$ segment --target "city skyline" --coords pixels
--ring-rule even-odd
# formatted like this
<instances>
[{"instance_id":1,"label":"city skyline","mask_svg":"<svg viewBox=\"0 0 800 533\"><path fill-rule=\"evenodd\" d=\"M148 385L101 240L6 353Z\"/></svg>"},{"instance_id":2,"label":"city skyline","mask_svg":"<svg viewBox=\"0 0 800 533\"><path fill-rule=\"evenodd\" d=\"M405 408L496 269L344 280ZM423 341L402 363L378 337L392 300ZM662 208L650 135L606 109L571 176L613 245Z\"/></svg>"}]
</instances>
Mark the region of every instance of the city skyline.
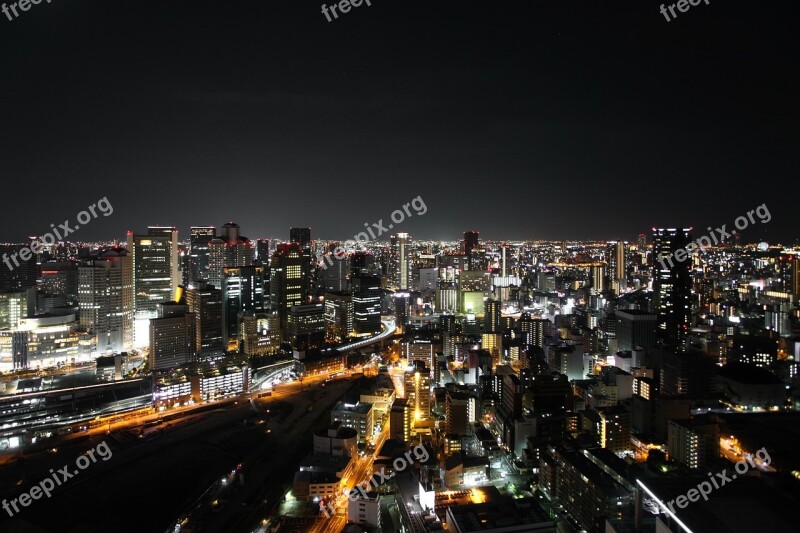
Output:
<instances>
[{"instance_id":1,"label":"city skyline","mask_svg":"<svg viewBox=\"0 0 800 533\"><path fill-rule=\"evenodd\" d=\"M408 193L423 195L431 211L422 220L407 220L401 231L441 240L475 224L486 237L565 239L631 238L655 225L717 226L766 201L775 217L751 239L792 244L799 238L792 226L791 194L780 194L794 178L798 78L789 42L796 5L755 8L744 2L727 2L695 10L669 23L651 6L629 1L614 8L553 3L477 10L422 2L374 3L329 24L312 1L277 6L248 4L223 12L206 2L157 4L122 2L111 9L98 2L49 4L11 22L3 20L0 47L7 50L1 94L7 138L0 146L6 194L29 199L28 184L41 184L36 202L14 201L0 210L1 240L16 241L74 213L101 193L115 203L115 215L85 229L84 240L107 239L153 223L188 226L234 219L252 235L281 237L289 226L309 226L318 235L331 238L354 234L364 222L387 216ZM140 28L147 28L148 40L127 46ZM449 21L446 39L436 31L439 21ZM205 200L235 197L236 207ZM484 201L464 201L476 192Z\"/></svg>"}]
</instances>

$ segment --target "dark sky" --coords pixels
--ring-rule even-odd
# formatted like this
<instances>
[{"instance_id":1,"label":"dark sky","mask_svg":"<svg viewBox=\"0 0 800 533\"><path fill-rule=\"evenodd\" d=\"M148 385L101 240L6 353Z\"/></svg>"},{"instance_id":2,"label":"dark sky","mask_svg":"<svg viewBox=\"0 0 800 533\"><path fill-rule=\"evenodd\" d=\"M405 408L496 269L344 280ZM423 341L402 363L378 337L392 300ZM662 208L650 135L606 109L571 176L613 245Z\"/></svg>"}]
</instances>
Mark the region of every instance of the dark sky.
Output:
<instances>
[{"instance_id":1,"label":"dark sky","mask_svg":"<svg viewBox=\"0 0 800 533\"><path fill-rule=\"evenodd\" d=\"M347 238L421 194L429 211L397 226L418 238L455 239L466 229L478 229L484 238L631 238L655 225L732 226L735 218L766 202L773 219L745 232L745 239L796 242L800 122L796 0L752 2L710 0L667 23L654 0L553 1L373 0L329 23L321 13L321 1L295 0L44 0L12 21L0 14L0 160L2 241L48 230L106 195L115 213L87 224L73 239L124 238L125 229L141 231L149 224L176 224L185 235L189 226L238 221L245 236L288 238L289 226L311 226L314 238Z\"/></svg>"}]
</instances>

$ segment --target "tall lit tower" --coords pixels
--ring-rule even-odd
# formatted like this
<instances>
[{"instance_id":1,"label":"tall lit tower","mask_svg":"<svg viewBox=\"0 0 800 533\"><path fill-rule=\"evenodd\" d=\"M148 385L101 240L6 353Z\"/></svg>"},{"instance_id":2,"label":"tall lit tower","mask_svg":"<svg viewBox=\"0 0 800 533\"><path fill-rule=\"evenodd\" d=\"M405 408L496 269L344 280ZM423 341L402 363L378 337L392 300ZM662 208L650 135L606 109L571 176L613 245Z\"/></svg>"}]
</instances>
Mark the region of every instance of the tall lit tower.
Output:
<instances>
[{"instance_id":1,"label":"tall lit tower","mask_svg":"<svg viewBox=\"0 0 800 533\"><path fill-rule=\"evenodd\" d=\"M191 227L190 232L190 263L189 282L196 282L207 278L209 266L209 248L211 240L215 238L216 234L216 227L212 226L203 226L199 227Z\"/></svg>"},{"instance_id":2,"label":"tall lit tower","mask_svg":"<svg viewBox=\"0 0 800 533\"><path fill-rule=\"evenodd\" d=\"M253 264L254 256L254 247L251 240L241 235L239 225L232 222L223 225L219 236L210 241L210 253L208 282L218 288L222 288L224 269L227 268L249 266Z\"/></svg>"},{"instance_id":3,"label":"tall lit tower","mask_svg":"<svg viewBox=\"0 0 800 533\"><path fill-rule=\"evenodd\" d=\"M392 268L391 277L394 288L402 290L409 288L410 275L410 254L411 238L408 233L399 233L390 237L391 243L391 264Z\"/></svg>"},{"instance_id":4,"label":"tall lit tower","mask_svg":"<svg viewBox=\"0 0 800 533\"><path fill-rule=\"evenodd\" d=\"M473 230L464 232L463 248L463 252L467 257L467 266L470 271L476 269L477 257L477 250L479 246L479 232Z\"/></svg>"},{"instance_id":5,"label":"tall lit tower","mask_svg":"<svg viewBox=\"0 0 800 533\"><path fill-rule=\"evenodd\" d=\"M138 318L155 318L157 314L157 305L162 302L171 301L180 281L178 270L178 230L173 227L149 227L147 235L138 235L129 231L127 235L127 250L132 255L131 262L134 295L134 308Z\"/></svg>"},{"instance_id":6,"label":"tall lit tower","mask_svg":"<svg viewBox=\"0 0 800 533\"><path fill-rule=\"evenodd\" d=\"M691 319L691 278L690 273L691 257L686 257L680 262L675 256L675 251L684 250L691 239L691 228L680 229L672 228L653 228L653 250L654 272L653 279L654 305L657 316L657 338L662 345L672 347L681 351L685 350L685 346Z\"/></svg>"},{"instance_id":7,"label":"tall lit tower","mask_svg":"<svg viewBox=\"0 0 800 533\"><path fill-rule=\"evenodd\" d=\"M286 327L289 312L292 307L305 303L308 295L308 279L304 277L304 259L299 243L282 243L277 245L275 252L272 256L270 282L270 301L271 309L278 312L282 330Z\"/></svg>"}]
</instances>

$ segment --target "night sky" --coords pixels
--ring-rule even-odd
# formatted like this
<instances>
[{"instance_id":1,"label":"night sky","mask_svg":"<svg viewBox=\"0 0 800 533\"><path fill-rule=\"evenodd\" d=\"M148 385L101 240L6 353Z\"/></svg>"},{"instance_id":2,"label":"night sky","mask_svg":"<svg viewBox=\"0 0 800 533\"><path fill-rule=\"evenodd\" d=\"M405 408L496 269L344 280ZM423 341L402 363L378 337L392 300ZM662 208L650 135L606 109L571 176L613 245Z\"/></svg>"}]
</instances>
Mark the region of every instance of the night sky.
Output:
<instances>
[{"instance_id":1,"label":"night sky","mask_svg":"<svg viewBox=\"0 0 800 533\"><path fill-rule=\"evenodd\" d=\"M347 238L421 194L429 211L395 228L419 238L454 239L473 227L489 239L633 239L654 225L731 226L735 218L766 202L773 220L744 232L744 240L796 243L799 142L798 8L796 0L750 2L710 0L666 22L656 1L452 1L372 0L329 23L322 14L320 0L51 0L44 0L11 22L0 13L0 156L2 241L44 232L106 195L115 213L92 222L70 237L79 240L124 238L125 230L145 231L147 224L177 225L185 237L189 226L239 222L245 236L288 238L289 226L311 226L313 238Z\"/></svg>"}]
</instances>

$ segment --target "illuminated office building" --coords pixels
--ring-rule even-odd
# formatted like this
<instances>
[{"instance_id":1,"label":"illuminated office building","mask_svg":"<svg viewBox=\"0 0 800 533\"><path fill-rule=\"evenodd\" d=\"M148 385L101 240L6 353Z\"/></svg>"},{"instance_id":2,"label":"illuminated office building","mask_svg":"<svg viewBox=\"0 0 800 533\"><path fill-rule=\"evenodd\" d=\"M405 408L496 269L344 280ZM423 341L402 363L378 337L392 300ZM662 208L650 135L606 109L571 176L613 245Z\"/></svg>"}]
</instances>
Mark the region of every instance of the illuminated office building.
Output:
<instances>
[{"instance_id":1,"label":"illuminated office building","mask_svg":"<svg viewBox=\"0 0 800 533\"><path fill-rule=\"evenodd\" d=\"M251 240L240 235L240 227L231 221L222 226L220 235L209 242L209 271L208 282L216 287L222 287L224 270L226 268L249 266L253 264L254 254L254 248Z\"/></svg>"},{"instance_id":2,"label":"illuminated office building","mask_svg":"<svg viewBox=\"0 0 800 533\"><path fill-rule=\"evenodd\" d=\"M284 339L289 340L290 338L285 329L289 312L292 307L307 302L309 281L304 277L304 260L299 243L282 243L277 245L276 249L272 257L270 279L270 308L279 313L282 329L284 329Z\"/></svg>"},{"instance_id":3,"label":"illuminated office building","mask_svg":"<svg viewBox=\"0 0 800 533\"><path fill-rule=\"evenodd\" d=\"M131 259L134 299L134 309L137 320L147 320L156 316L158 303L172 300L180 281L178 266L178 230L173 227L149 227L147 235L137 235L130 231L127 235L127 249ZM138 324L134 343L140 346L139 329Z\"/></svg>"},{"instance_id":4,"label":"illuminated office building","mask_svg":"<svg viewBox=\"0 0 800 533\"><path fill-rule=\"evenodd\" d=\"M264 283L265 277L265 266L252 266L231 267L223 269L222 289L222 296L224 304L224 325L225 344L231 349L236 349L239 328L238 319L239 314L243 312L251 312L260 313L267 309Z\"/></svg>"},{"instance_id":5,"label":"illuminated office building","mask_svg":"<svg viewBox=\"0 0 800 533\"><path fill-rule=\"evenodd\" d=\"M223 299L221 290L203 281L199 281L190 285L186 291L186 302L189 313L193 314L195 319L195 344L198 358L207 358L221 355L225 352L227 338L223 332Z\"/></svg>"},{"instance_id":6,"label":"illuminated office building","mask_svg":"<svg viewBox=\"0 0 800 533\"><path fill-rule=\"evenodd\" d=\"M196 360L196 350L195 315L187 311L187 306L173 302L163 302L157 306L157 317L150 320L150 342L149 361L151 370L163 370L172 369Z\"/></svg>"},{"instance_id":7,"label":"illuminated office building","mask_svg":"<svg viewBox=\"0 0 800 533\"><path fill-rule=\"evenodd\" d=\"M479 232L475 231L468 231L464 233L463 246L463 252L467 259L467 270L475 270L480 269L479 238Z\"/></svg>"},{"instance_id":8,"label":"illuminated office building","mask_svg":"<svg viewBox=\"0 0 800 533\"><path fill-rule=\"evenodd\" d=\"M190 243L189 254L190 258L189 275L189 282L195 282L201 280L208 279L209 273L210 247L210 242L216 237L216 227L212 226L203 226L199 227L190 227Z\"/></svg>"},{"instance_id":9,"label":"illuminated office building","mask_svg":"<svg viewBox=\"0 0 800 533\"><path fill-rule=\"evenodd\" d=\"M134 298L131 262L131 257L126 249L117 248L103 251L95 258L84 262L78 268L78 289L79 321L81 326L96 338L95 346L98 352L120 352L133 350L134 344Z\"/></svg>"},{"instance_id":10,"label":"illuminated office building","mask_svg":"<svg viewBox=\"0 0 800 533\"><path fill-rule=\"evenodd\" d=\"M421 421L430 419L431 381L430 371L421 361L415 361L413 367L406 371L404 375L404 387L405 395L413 420L417 420Z\"/></svg>"},{"instance_id":11,"label":"illuminated office building","mask_svg":"<svg viewBox=\"0 0 800 533\"><path fill-rule=\"evenodd\" d=\"M661 344L672 347L680 351L684 350L691 320L691 279L690 272L691 258L684 258L683 262L674 256L678 250L685 254L685 247L691 242L691 229L653 228L653 260L654 276L653 283L655 311L657 315L657 338Z\"/></svg>"},{"instance_id":12,"label":"illuminated office building","mask_svg":"<svg viewBox=\"0 0 800 533\"><path fill-rule=\"evenodd\" d=\"M353 331L353 298L351 293L341 292L325 292L325 307L326 341L334 343L343 343L350 336Z\"/></svg>"},{"instance_id":13,"label":"illuminated office building","mask_svg":"<svg viewBox=\"0 0 800 533\"><path fill-rule=\"evenodd\" d=\"M242 312L239 318L239 348L241 353L250 357L279 354L282 338L282 334L280 326L280 318L276 312L255 313L251 312Z\"/></svg>"},{"instance_id":14,"label":"illuminated office building","mask_svg":"<svg viewBox=\"0 0 800 533\"><path fill-rule=\"evenodd\" d=\"M381 297L380 280L379 276L362 274L351 277L353 309L353 319L354 333L357 335L372 335L381 332Z\"/></svg>"}]
</instances>

